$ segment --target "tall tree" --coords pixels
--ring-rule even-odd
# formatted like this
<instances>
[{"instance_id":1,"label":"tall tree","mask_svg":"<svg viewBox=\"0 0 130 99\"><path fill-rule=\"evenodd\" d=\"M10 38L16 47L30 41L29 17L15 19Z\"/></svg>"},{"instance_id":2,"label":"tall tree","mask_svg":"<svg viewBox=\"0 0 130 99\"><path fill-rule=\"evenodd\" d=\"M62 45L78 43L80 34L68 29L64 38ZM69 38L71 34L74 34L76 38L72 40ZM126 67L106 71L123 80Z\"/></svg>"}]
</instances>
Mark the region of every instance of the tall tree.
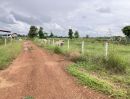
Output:
<instances>
[{"instance_id":1,"label":"tall tree","mask_svg":"<svg viewBox=\"0 0 130 99\"><path fill-rule=\"evenodd\" d=\"M69 29L69 31L68 35L71 40L73 37L73 30L71 29Z\"/></svg>"},{"instance_id":2,"label":"tall tree","mask_svg":"<svg viewBox=\"0 0 130 99\"><path fill-rule=\"evenodd\" d=\"M39 35L40 40L41 39L45 38L43 31L43 28L41 26L38 33Z\"/></svg>"},{"instance_id":3,"label":"tall tree","mask_svg":"<svg viewBox=\"0 0 130 99\"><path fill-rule=\"evenodd\" d=\"M77 31L75 31L74 36L75 38L79 38L79 32Z\"/></svg>"},{"instance_id":4,"label":"tall tree","mask_svg":"<svg viewBox=\"0 0 130 99\"><path fill-rule=\"evenodd\" d=\"M130 37L130 26L127 26L123 28L122 31L129 39Z\"/></svg>"},{"instance_id":5,"label":"tall tree","mask_svg":"<svg viewBox=\"0 0 130 99\"><path fill-rule=\"evenodd\" d=\"M54 33L53 35L52 31L49 37L54 37Z\"/></svg>"},{"instance_id":6,"label":"tall tree","mask_svg":"<svg viewBox=\"0 0 130 99\"><path fill-rule=\"evenodd\" d=\"M36 26L31 26L29 31L28 36L31 38L33 38L37 36L37 30L38 30Z\"/></svg>"},{"instance_id":7,"label":"tall tree","mask_svg":"<svg viewBox=\"0 0 130 99\"><path fill-rule=\"evenodd\" d=\"M86 38L89 38L89 35L86 35Z\"/></svg>"}]
</instances>

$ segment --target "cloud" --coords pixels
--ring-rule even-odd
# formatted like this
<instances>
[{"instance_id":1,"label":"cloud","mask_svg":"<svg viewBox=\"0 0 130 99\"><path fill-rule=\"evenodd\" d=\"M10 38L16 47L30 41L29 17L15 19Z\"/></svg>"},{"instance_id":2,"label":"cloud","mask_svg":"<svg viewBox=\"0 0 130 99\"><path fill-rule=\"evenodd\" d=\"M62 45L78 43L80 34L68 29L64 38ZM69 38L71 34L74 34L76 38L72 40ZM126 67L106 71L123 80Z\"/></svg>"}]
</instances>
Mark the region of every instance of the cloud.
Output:
<instances>
[{"instance_id":1,"label":"cloud","mask_svg":"<svg viewBox=\"0 0 130 99\"><path fill-rule=\"evenodd\" d=\"M111 13L111 9L108 7L100 7L96 9L98 10L97 11L101 13L109 13L107 14Z\"/></svg>"},{"instance_id":2,"label":"cloud","mask_svg":"<svg viewBox=\"0 0 130 99\"><path fill-rule=\"evenodd\" d=\"M67 35L68 29L70 26L75 30L79 30L80 34L84 37L87 33L91 36L102 36L107 35L107 30L108 32L110 28L112 30L111 34L114 35L122 35L121 28L127 24L128 26L130 23L130 15L129 13L130 9L130 5L129 0L101 0L64 0L66 1L60 0L26 0L26 3L25 0L1 0L0 11L1 15L0 16L0 28L7 28L13 31L19 32L22 33L28 33L28 28L32 25L43 26L44 29L48 31L53 31L58 34L61 35Z\"/></svg>"},{"instance_id":3,"label":"cloud","mask_svg":"<svg viewBox=\"0 0 130 99\"><path fill-rule=\"evenodd\" d=\"M15 17L16 20L20 21L30 24L34 25L32 24L39 25L40 25L45 22L50 22L51 21L50 17L45 16L41 16L44 18L33 16L32 16L24 14L20 13L22 14L14 12L12 10L11 14Z\"/></svg>"}]
</instances>

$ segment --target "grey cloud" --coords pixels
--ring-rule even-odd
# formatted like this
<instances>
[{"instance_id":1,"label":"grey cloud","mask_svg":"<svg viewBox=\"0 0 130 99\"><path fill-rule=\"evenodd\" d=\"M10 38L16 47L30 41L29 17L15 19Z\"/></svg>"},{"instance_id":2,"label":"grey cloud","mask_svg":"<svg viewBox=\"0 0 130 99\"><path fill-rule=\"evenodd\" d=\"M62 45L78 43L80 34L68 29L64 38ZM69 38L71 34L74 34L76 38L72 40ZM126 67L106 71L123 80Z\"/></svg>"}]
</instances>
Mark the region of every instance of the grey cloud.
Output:
<instances>
[{"instance_id":1,"label":"grey cloud","mask_svg":"<svg viewBox=\"0 0 130 99\"><path fill-rule=\"evenodd\" d=\"M0 21L7 24L15 24L16 21L13 15L8 12L8 11L1 7L0 8L0 14L1 12L0 17Z\"/></svg>"},{"instance_id":2,"label":"grey cloud","mask_svg":"<svg viewBox=\"0 0 130 99\"><path fill-rule=\"evenodd\" d=\"M106 35L106 31L110 28L115 32L119 32L124 25L124 23L125 23L129 24L130 20L130 14L128 13L130 10L130 6L129 0L124 0L126 1L120 0L70 0L22 0L1 0L0 11L1 15L0 16L0 22L4 23L3 27L0 23L1 28L7 27L13 29L17 31L27 33L28 31L28 27L31 25L35 25L42 26L48 30L49 31L54 31L60 34L62 31L62 34L67 34L67 33L69 26L71 26L75 29L78 29L81 33L81 35L86 35L84 34L89 32L89 33L93 35L98 35L95 33L102 33L99 35Z\"/></svg>"},{"instance_id":3,"label":"grey cloud","mask_svg":"<svg viewBox=\"0 0 130 99\"><path fill-rule=\"evenodd\" d=\"M13 12L10 13L15 17L15 18L17 21L21 21L29 24L37 24L35 25L39 24L42 24L42 21L39 19L32 16L25 16L24 14L20 14Z\"/></svg>"},{"instance_id":4,"label":"grey cloud","mask_svg":"<svg viewBox=\"0 0 130 99\"><path fill-rule=\"evenodd\" d=\"M108 7L99 7L101 8L97 8L96 10L101 13L111 13L111 9Z\"/></svg>"}]
</instances>

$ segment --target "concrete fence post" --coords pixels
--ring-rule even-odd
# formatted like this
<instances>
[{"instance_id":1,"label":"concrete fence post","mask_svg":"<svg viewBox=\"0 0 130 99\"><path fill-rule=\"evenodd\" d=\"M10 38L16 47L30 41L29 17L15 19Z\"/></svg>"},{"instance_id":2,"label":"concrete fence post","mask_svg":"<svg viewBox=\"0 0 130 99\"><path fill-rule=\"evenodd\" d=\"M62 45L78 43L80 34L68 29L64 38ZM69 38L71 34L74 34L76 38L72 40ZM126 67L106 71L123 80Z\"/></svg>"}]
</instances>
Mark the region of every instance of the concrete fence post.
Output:
<instances>
[{"instance_id":1,"label":"concrete fence post","mask_svg":"<svg viewBox=\"0 0 130 99\"><path fill-rule=\"evenodd\" d=\"M68 38L68 51L70 47L70 42Z\"/></svg>"},{"instance_id":2,"label":"concrete fence post","mask_svg":"<svg viewBox=\"0 0 130 99\"><path fill-rule=\"evenodd\" d=\"M7 43L7 39L5 37L5 47Z\"/></svg>"},{"instance_id":3,"label":"concrete fence post","mask_svg":"<svg viewBox=\"0 0 130 99\"><path fill-rule=\"evenodd\" d=\"M81 49L82 47L81 51L83 55L84 53L84 41L82 41L82 46Z\"/></svg>"},{"instance_id":4,"label":"concrete fence post","mask_svg":"<svg viewBox=\"0 0 130 99\"><path fill-rule=\"evenodd\" d=\"M105 44L105 56L107 60L108 58L108 49L109 45L107 41Z\"/></svg>"}]
</instances>

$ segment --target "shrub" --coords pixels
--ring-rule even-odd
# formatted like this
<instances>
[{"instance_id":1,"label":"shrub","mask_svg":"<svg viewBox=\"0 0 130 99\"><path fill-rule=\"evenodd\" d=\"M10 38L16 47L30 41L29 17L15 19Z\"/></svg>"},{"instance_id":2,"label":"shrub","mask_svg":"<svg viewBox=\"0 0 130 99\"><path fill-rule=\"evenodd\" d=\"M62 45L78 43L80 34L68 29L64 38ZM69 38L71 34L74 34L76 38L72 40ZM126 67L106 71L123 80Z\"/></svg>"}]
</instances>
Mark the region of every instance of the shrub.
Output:
<instances>
[{"instance_id":1,"label":"shrub","mask_svg":"<svg viewBox=\"0 0 130 99\"><path fill-rule=\"evenodd\" d=\"M86 62L87 61L87 57L83 56L80 56L76 57L72 57L71 60L72 61L76 63L79 62Z\"/></svg>"},{"instance_id":2,"label":"shrub","mask_svg":"<svg viewBox=\"0 0 130 99\"><path fill-rule=\"evenodd\" d=\"M54 53L58 54L62 54L64 52L57 46L55 47L54 48Z\"/></svg>"},{"instance_id":3,"label":"shrub","mask_svg":"<svg viewBox=\"0 0 130 99\"><path fill-rule=\"evenodd\" d=\"M108 58L108 59L103 58L103 62L105 66L105 68L110 70L115 73L125 73L126 71L126 65L124 61L117 55L113 53L111 53Z\"/></svg>"}]
</instances>

